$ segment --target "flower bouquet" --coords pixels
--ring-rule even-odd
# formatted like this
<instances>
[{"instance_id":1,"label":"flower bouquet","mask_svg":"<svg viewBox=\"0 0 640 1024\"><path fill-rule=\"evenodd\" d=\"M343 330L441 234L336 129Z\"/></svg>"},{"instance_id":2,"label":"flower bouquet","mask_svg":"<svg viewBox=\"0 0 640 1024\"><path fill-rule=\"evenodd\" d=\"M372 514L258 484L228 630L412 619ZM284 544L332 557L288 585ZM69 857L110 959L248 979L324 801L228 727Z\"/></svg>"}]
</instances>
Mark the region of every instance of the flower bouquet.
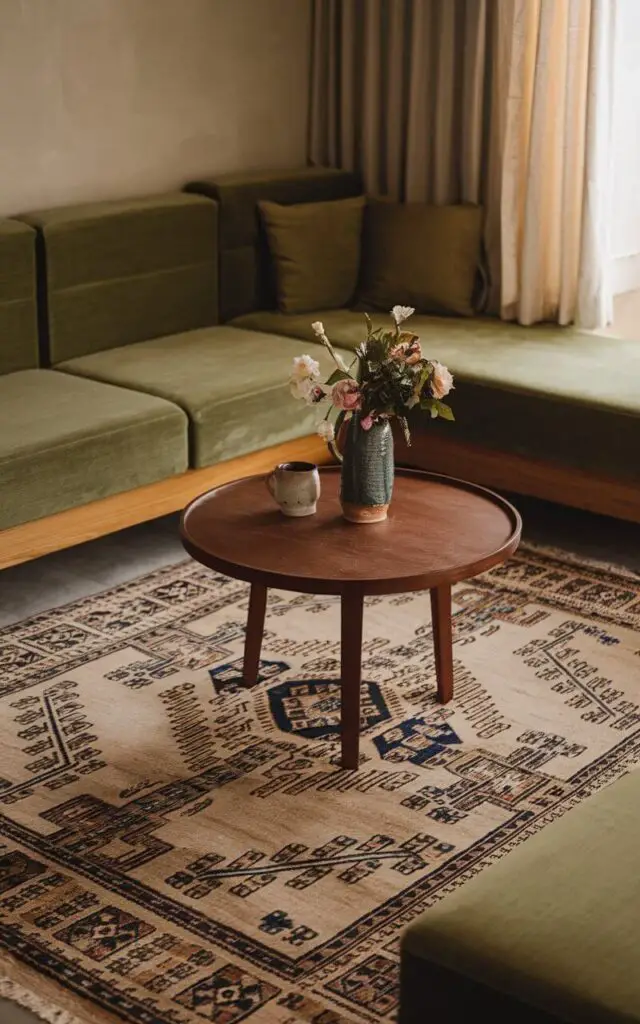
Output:
<instances>
[{"instance_id":1,"label":"flower bouquet","mask_svg":"<svg viewBox=\"0 0 640 1024\"><path fill-rule=\"evenodd\" d=\"M357 522L374 522L386 518L393 485L393 439L389 420L398 418L408 445L411 441L408 416L412 409L419 408L434 418L455 419L452 410L443 400L453 388L453 377L447 368L436 360L423 357L419 337L401 326L415 312L411 307L395 306L391 311L393 326L390 330L373 329L370 317L366 314L367 338L357 347L353 362L347 366L326 335L323 324L319 321L312 324L313 331L332 356L337 369L322 383L318 362L308 355L295 358L289 385L292 395L310 404L330 403L318 431L342 462L341 500L345 518ZM337 450L336 441L345 421L347 425L343 455Z\"/></svg>"}]
</instances>

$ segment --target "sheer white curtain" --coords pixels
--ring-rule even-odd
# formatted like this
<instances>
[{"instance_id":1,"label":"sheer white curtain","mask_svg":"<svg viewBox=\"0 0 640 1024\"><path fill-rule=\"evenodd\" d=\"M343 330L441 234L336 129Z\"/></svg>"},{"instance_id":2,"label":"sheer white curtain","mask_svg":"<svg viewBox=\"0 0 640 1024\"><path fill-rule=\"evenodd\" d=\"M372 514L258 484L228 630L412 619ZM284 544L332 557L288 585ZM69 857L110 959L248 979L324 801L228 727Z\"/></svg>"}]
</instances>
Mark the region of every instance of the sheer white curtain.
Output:
<instances>
[{"instance_id":1,"label":"sheer white curtain","mask_svg":"<svg viewBox=\"0 0 640 1024\"><path fill-rule=\"evenodd\" d=\"M503 88L505 96L501 150L500 217L501 259L501 317L529 324L542 320L556 320L563 325L573 321L588 328L603 326L611 317L609 224L611 188L610 147L613 24L614 0L500 0L497 31L505 54Z\"/></svg>"}]
</instances>

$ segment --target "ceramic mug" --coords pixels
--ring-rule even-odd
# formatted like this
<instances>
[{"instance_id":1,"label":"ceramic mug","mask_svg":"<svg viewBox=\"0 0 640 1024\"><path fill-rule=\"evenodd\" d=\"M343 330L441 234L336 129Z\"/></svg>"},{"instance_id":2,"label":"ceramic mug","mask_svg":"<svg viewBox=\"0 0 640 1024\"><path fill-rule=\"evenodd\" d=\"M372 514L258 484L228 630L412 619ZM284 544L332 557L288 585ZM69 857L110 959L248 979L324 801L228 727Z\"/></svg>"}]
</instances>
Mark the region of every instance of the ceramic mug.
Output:
<instances>
[{"instance_id":1,"label":"ceramic mug","mask_svg":"<svg viewBox=\"0 0 640 1024\"><path fill-rule=\"evenodd\" d=\"M304 462L289 462L278 465L269 475L266 480L267 487L284 515L292 517L301 517L311 515L316 512L316 506L321 490L318 469L315 464Z\"/></svg>"}]
</instances>

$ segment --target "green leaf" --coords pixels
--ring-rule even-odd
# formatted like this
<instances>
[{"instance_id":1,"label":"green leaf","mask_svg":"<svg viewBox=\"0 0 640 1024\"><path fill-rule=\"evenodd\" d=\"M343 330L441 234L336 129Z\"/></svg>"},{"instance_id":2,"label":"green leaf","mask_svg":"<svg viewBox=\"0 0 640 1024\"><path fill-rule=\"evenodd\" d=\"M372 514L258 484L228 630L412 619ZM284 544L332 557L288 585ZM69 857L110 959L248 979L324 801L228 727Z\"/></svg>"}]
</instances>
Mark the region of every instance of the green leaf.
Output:
<instances>
[{"instance_id":1,"label":"green leaf","mask_svg":"<svg viewBox=\"0 0 640 1024\"><path fill-rule=\"evenodd\" d=\"M326 381L326 385L330 386L336 383L340 380L347 379L353 379L350 373L337 369L336 369Z\"/></svg>"},{"instance_id":2,"label":"green leaf","mask_svg":"<svg viewBox=\"0 0 640 1024\"><path fill-rule=\"evenodd\" d=\"M455 419L453 412L450 407L441 401L437 400L435 402L435 408L438 416L446 420L450 421L454 421Z\"/></svg>"}]
</instances>

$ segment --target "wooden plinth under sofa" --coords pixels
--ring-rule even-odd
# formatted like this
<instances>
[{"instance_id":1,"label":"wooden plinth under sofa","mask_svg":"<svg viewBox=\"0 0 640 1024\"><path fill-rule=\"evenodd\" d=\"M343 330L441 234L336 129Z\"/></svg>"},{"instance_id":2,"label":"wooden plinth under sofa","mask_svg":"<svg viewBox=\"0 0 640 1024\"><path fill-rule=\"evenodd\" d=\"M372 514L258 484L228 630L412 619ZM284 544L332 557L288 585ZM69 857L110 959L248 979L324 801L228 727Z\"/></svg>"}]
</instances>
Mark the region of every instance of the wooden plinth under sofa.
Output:
<instances>
[{"instance_id":1,"label":"wooden plinth under sofa","mask_svg":"<svg viewBox=\"0 0 640 1024\"><path fill-rule=\"evenodd\" d=\"M262 200L290 204L349 198L362 190L357 174L307 167L301 170L222 176L190 184L185 191L135 200L78 205L23 215L0 223L0 569L178 509L210 485L268 469L285 457L327 462L324 446L314 433L317 414L292 400L283 384L293 356L305 350L324 358L310 325L320 319L333 342L348 354L363 339L362 313L352 309L319 309L297 316L277 311L272 270L256 204ZM398 442L397 461L640 523L640 343L548 325L525 328L484 316L452 317L417 315L410 322L426 353L447 364L456 377L455 426L431 423L415 428L412 449ZM386 312L373 315L374 323L388 323Z\"/></svg>"}]
</instances>

